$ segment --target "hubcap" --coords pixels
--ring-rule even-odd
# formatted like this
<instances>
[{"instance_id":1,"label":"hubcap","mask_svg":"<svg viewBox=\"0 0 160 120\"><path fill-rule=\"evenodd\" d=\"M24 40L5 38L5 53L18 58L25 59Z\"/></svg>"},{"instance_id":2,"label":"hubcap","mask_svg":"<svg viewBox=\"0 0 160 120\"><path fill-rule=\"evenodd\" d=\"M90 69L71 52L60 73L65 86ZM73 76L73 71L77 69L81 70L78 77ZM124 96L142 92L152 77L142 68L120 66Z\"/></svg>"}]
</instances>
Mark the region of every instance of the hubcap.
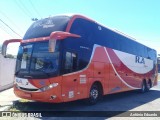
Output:
<instances>
[{"instance_id":1,"label":"hubcap","mask_svg":"<svg viewBox=\"0 0 160 120\"><path fill-rule=\"evenodd\" d=\"M94 89L91 91L91 96L93 99L97 99L98 97L98 90Z\"/></svg>"}]
</instances>

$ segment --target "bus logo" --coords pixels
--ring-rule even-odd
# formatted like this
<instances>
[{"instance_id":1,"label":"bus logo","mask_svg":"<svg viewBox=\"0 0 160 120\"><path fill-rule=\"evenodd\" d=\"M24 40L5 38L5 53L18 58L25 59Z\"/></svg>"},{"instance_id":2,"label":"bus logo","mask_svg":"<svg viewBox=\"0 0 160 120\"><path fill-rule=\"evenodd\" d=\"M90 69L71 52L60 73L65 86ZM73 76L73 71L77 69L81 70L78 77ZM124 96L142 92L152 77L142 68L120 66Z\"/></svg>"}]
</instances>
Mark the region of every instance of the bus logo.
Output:
<instances>
[{"instance_id":1,"label":"bus logo","mask_svg":"<svg viewBox=\"0 0 160 120\"><path fill-rule=\"evenodd\" d=\"M18 83L21 83L22 85L22 80L20 79L16 79L17 84Z\"/></svg>"},{"instance_id":2,"label":"bus logo","mask_svg":"<svg viewBox=\"0 0 160 120\"><path fill-rule=\"evenodd\" d=\"M135 60L136 63L145 64L145 61L143 57L137 56L136 55Z\"/></svg>"}]
</instances>

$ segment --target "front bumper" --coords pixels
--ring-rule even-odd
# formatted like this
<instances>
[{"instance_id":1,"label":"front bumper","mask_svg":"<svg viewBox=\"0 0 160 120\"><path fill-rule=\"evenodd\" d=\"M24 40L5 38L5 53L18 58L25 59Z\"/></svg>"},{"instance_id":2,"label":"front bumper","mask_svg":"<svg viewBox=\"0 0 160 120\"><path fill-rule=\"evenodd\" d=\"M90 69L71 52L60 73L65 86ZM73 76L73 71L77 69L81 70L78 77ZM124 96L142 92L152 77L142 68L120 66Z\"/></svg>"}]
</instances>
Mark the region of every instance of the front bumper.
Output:
<instances>
[{"instance_id":1,"label":"front bumper","mask_svg":"<svg viewBox=\"0 0 160 120\"><path fill-rule=\"evenodd\" d=\"M16 87L16 85L14 85L14 91L15 95L21 98L25 99L38 101L42 102L46 102L59 103L63 102L60 88L59 87L53 88L49 90L42 92L34 92L22 90Z\"/></svg>"}]
</instances>

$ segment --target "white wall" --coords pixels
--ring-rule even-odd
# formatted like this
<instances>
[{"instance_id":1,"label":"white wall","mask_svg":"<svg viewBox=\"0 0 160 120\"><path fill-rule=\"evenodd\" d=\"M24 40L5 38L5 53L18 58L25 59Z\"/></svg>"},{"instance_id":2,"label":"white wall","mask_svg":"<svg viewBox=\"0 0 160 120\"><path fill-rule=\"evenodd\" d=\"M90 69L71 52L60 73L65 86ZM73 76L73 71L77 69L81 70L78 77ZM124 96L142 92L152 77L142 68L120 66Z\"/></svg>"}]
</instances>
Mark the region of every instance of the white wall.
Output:
<instances>
[{"instance_id":1,"label":"white wall","mask_svg":"<svg viewBox=\"0 0 160 120\"><path fill-rule=\"evenodd\" d=\"M1 91L8 88L13 86L14 76L15 67L16 59L4 58L0 53L0 91Z\"/></svg>"}]
</instances>

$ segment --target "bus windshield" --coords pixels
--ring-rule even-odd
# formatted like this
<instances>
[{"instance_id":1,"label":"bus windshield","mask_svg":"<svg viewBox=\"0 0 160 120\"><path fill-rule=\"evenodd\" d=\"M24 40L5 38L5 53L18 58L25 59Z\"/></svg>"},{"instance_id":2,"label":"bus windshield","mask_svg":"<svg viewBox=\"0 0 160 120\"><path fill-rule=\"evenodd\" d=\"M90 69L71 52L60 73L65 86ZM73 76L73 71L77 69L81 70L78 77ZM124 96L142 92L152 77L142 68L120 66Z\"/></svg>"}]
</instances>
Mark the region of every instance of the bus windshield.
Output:
<instances>
[{"instance_id":1,"label":"bus windshield","mask_svg":"<svg viewBox=\"0 0 160 120\"><path fill-rule=\"evenodd\" d=\"M59 56L59 52L49 52L48 49L48 41L46 42L41 42L33 43L22 45L20 46L18 55L17 59L16 72L16 76L19 77L23 77L28 76L32 78L47 78L51 76L56 76L58 73Z\"/></svg>"}]
</instances>

